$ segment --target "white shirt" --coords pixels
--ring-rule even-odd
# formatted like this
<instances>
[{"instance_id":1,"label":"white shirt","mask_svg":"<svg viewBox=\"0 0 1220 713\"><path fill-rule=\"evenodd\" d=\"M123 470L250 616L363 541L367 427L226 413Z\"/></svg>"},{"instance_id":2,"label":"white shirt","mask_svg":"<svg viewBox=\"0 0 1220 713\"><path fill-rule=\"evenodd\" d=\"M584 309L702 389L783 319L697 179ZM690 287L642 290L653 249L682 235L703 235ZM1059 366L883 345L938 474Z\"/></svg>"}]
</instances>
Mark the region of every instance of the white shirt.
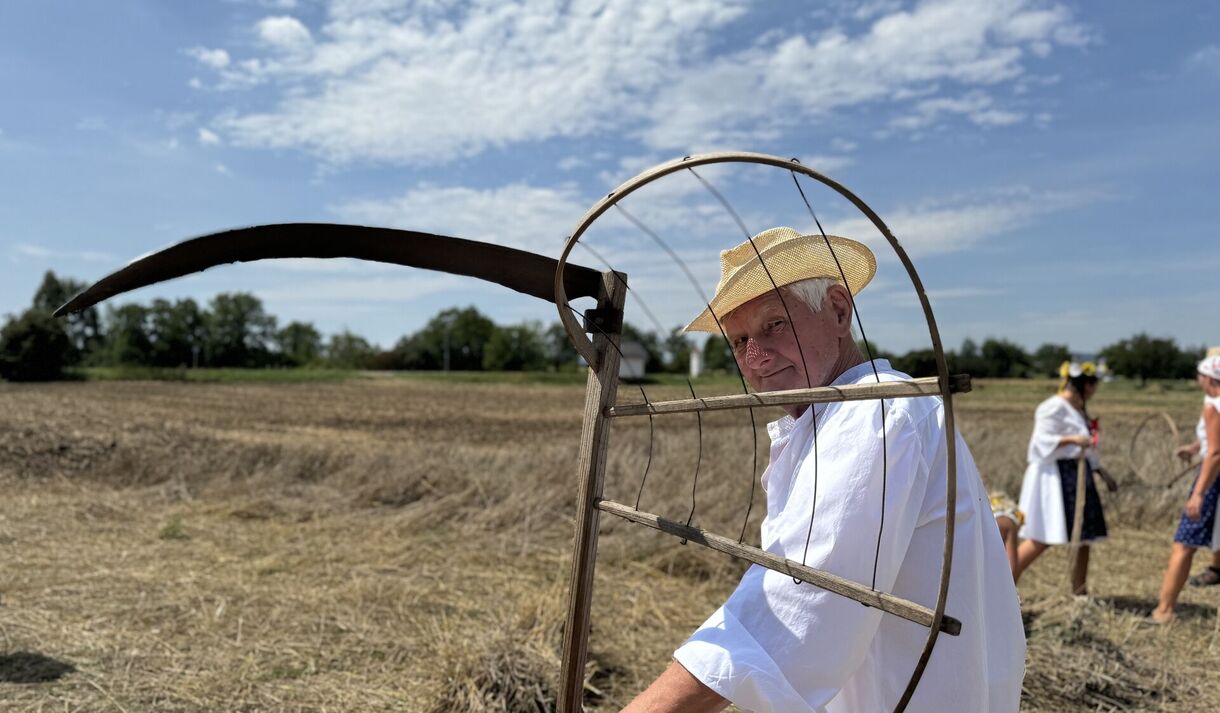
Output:
<instances>
[{"instance_id":1,"label":"white shirt","mask_svg":"<svg viewBox=\"0 0 1220 713\"><path fill-rule=\"evenodd\" d=\"M1200 443L1200 449L1199 454L1201 458L1206 458L1208 452L1208 443L1205 422L1202 413L1196 425L1196 436ZM1208 406L1220 412L1220 397L1212 397L1204 396L1204 411Z\"/></svg>"},{"instance_id":2,"label":"white shirt","mask_svg":"<svg viewBox=\"0 0 1220 713\"><path fill-rule=\"evenodd\" d=\"M733 595L673 655L697 679L745 711L796 713L892 710L910 677L926 640L926 628L755 565L746 572ZM922 680L907 710L912 713L957 710L978 713L1017 712L1024 669L1025 643L1016 590L987 496L965 443L958 434L956 524L947 614L963 622L960 636L940 635ZM876 574L876 588L933 608L938 588L943 549L947 459L942 400L936 397L885 400L886 472L884 523ZM817 405L817 506L805 564L869 585L872 579L882 501L881 401L860 401ZM768 510L760 533L764 550L802 562L814 502L813 411L810 407L797 419L786 417L767 426L772 440L770 464L763 475ZM873 383L873 370L867 362L846 371L834 384ZM876 359L882 382L910 378Z\"/></svg>"}]
</instances>

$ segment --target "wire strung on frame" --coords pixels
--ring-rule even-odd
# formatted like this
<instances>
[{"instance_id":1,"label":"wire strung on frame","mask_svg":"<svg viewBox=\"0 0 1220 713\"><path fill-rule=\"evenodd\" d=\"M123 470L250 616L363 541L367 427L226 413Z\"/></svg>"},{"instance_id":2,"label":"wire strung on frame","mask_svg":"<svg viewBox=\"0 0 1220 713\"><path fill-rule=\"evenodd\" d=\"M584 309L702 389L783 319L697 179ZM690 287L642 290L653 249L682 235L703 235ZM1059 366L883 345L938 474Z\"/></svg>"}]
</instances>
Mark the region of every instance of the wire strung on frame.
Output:
<instances>
[{"instance_id":1,"label":"wire strung on frame","mask_svg":"<svg viewBox=\"0 0 1220 713\"><path fill-rule=\"evenodd\" d=\"M689 526L693 520L696 506L696 492L699 473L701 465L702 447L702 416L701 412L696 412L698 432L697 456L692 488L692 501L691 508L686 524ZM589 322L598 332L607 337L607 341L619 355L621 361L626 361L625 357L620 349L603 329L594 322ZM642 493L643 485L648 473L648 468L651 464L651 446L652 430L650 413L650 445L648 465L641 483L640 493ZM687 378L687 383L693 398L697 398L694 391L692 382ZM640 390L644 396L646 404L651 404L641 385ZM568 303L567 308L577 315L581 314ZM679 542L683 545L687 544L688 539L684 538ZM637 495L636 509L638 510L638 503L639 495Z\"/></svg>"},{"instance_id":2,"label":"wire strung on frame","mask_svg":"<svg viewBox=\"0 0 1220 713\"><path fill-rule=\"evenodd\" d=\"M686 524L689 528L692 522L696 507L696 494L699 471L701 466L702 446L702 411L696 411L698 432L699 436L698 441L698 447L695 472L692 482L691 501L691 508ZM691 382L688 378L687 383L693 400L697 398ZM683 545L687 544L687 539L683 538L679 543Z\"/></svg>"},{"instance_id":3,"label":"wire strung on frame","mask_svg":"<svg viewBox=\"0 0 1220 713\"><path fill-rule=\"evenodd\" d=\"M723 195L697 172L688 166L687 170L715 197L731 216L745 235L778 297L785 312L799 356L808 387L812 389L812 385L800 340L787 303L759 250L750 232L740 217ZM817 438L818 426L816 405L810 405L812 433L812 447L814 479L811 516L801 564L805 565L816 510L819 475L819 463ZM803 581L794 576L793 581L799 585Z\"/></svg>"},{"instance_id":4,"label":"wire strung on frame","mask_svg":"<svg viewBox=\"0 0 1220 713\"><path fill-rule=\"evenodd\" d=\"M616 277L628 293L632 295L645 313L653 322L660 331L660 323L641 297L629 287L619 272L615 270L606 259L590 246L580 243L584 248L605 265L610 272ZM648 413L649 439L647 461L634 504L634 509L638 510L642 495L651 467L655 438L653 413ZM652 405L642 385L639 383L638 387L647 405Z\"/></svg>"},{"instance_id":5,"label":"wire strung on frame","mask_svg":"<svg viewBox=\"0 0 1220 713\"><path fill-rule=\"evenodd\" d=\"M791 177L810 215L814 221L834 261L848 293L873 374L877 384L881 382L869 341L868 341L862 320L844 270L810 202L802 188L795 172L790 170ZM885 501L887 489L888 464L887 441L885 422L886 415L885 399L880 399L880 411L882 442L882 462L883 466L880 521L877 538L871 584L872 589L876 590L876 575L885 515ZM806 546L806 554L810 538L807 535ZM812 529L812 517L811 513L810 533Z\"/></svg>"},{"instance_id":6,"label":"wire strung on frame","mask_svg":"<svg viewBox=\"0 0 1220 713\"><path fill-rule=\"evenodd\" d=\"M699 283L687 265L679 256L658 234L629 212L618 202L613 206L630 222L662 248L680 268L703 301L716 324L720 335L732 353L732 346L721 323ZM750 429L753 442L753 463L750 481L750 492L747 509L738 541L739 545L744 541L752 508L757 480L758 464L758 442L756 417L753 409L747 409L750 417ZM743 392L748 394L749 390L743 375L739 369L738 374Z\"/></svg>"}]
</instances>

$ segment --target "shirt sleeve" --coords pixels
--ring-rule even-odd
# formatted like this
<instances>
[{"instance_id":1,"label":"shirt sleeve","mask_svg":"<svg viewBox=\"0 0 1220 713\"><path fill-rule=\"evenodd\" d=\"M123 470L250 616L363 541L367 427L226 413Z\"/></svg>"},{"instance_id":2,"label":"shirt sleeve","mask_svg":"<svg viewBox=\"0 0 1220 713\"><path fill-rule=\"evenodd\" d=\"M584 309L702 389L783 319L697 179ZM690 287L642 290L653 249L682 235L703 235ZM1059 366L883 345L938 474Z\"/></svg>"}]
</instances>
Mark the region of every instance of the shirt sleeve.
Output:
<instances>
[{"instance_id":1,"label":"shirt sleeve","mask_svg":"<svg viewBox=\"0 0 1220 713\"><path fill-rule=\"evenodd\" d=\"M705 684L741 708L752 711L786 711L804 713L822 710L865 659L880 622L880 611L756 565L748 571L726 603L675 652L675 659ZM852 436L819 441L816 467L812 452L799 464L787 503L779 514L769 513L765 541L773 541L769 551L869 586L876 558L876 589L891 591L920 517L928 480L928 467L920 436L907 411L887 402L886 440L883 451L879 408L855 410L858 429L847 429ZM817 476L816 514L810 526L816 468ZM884 492L884 525L881 529L883 469L886 476Z\"/></svg>"},{"instance_id":2,"label":"shirt sleeve","mask_svg":"<svg viewBox=\"0 0 1220 713\"><path fill-rule=\"evenodd\" d=\"M1029 451L1031 458L1040 461L1052 460L1056 458L1056 453L1059 449L1059 440L1070 432L1063 409L1053 401L1049 400L1040 404L1035 412L1034 429L1031 439ZM1063 455L1058 457L1076 457Z\"/></svg>"}]
</instances>

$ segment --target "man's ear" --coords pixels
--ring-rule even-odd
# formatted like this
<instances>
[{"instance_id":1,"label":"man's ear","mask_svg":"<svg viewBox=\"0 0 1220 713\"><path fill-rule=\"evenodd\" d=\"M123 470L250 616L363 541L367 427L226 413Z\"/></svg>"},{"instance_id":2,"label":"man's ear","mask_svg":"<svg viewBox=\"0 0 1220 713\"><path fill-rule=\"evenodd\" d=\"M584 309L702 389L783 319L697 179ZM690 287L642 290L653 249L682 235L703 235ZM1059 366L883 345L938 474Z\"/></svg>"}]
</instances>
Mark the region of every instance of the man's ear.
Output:
<instances>
[{"instance_id":1,"label":"man's ear","mask_svg":"<svg viewBox=\"0 0 1220 713\"><path fill-rule=\"evenodd\" d=\"M853 315L853 306L851 294L841 285L836 283L830 286L827 291L827 300L835 316L837 324L844 333L850 334Z\"/></svg>"}]
</instances>

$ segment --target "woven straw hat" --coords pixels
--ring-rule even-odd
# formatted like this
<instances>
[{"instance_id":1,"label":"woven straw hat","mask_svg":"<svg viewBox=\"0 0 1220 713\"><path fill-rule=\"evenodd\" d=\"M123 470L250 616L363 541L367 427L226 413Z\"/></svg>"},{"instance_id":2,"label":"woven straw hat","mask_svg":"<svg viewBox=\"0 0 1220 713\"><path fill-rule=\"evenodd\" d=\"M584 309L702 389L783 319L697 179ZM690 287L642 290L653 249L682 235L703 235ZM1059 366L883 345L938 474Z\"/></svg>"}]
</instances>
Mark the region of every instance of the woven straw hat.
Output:
<instances>
[{"instance_id":1,"label":"woven straw hat","mask_svg":"<svg viewBox=\"0 0 1220 713\"><path fill-rule=\"evenodd\" d=\"M802 235L789 227L775 227L753 237L753 246L749 240L720 253L721 275L715 294L710 303L711 311L704 309L684 330L688 332L720 332L715 318L722 318L734 309L780 286L812 278L831 278L842 285L844 274L852 295L856 294L870 282L876 271L876 261L872 252L862 243L838 236ZM759 253L763 259L762 265L758 258Z\"/></svg>"}]
</instances>

